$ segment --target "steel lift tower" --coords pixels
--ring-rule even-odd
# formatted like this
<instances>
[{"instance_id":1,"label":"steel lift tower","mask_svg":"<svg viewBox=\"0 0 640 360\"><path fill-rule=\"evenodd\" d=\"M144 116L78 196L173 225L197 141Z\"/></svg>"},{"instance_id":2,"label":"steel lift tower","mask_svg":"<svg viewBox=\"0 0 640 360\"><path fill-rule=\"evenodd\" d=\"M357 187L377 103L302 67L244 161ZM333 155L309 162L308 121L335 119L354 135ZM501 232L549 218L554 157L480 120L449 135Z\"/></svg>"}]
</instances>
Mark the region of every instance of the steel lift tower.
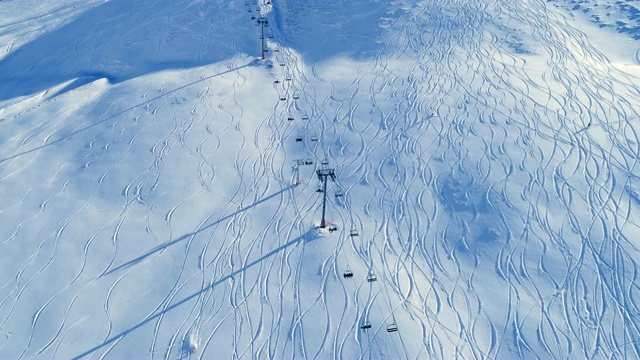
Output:
<instances>
[{"instance_id":1,"label":"steel lift tower","mask_svg":"<svg viewBox=\"0 0 640 360\"><path fill-rule=\"evenodd\" d=\"M266 59L266 54L268 50L266 46L265 33L264 28L269 25L268 24L268 20L263 16L261 16L257 21L258 23L261 27L261 33L262 53L262 60Z\"/></svg>"},{"instance_id":2,"label":"steel lift tower","mask_svg":"<svg viewBox=\"0 0 640 360\"><path fill-rule=\"evenodd\" d=\"M326 227L326 222L325 218L327 191L326 193L327 185L327 180L329 177L332 181L336 181L335 173L335 169L326 168L327 162L323 162L323 168L317 170L317 174L320 181L323 182L323 195L322 216L322 220L320 225L321 229Z\"/></svg>"}]
</instances>

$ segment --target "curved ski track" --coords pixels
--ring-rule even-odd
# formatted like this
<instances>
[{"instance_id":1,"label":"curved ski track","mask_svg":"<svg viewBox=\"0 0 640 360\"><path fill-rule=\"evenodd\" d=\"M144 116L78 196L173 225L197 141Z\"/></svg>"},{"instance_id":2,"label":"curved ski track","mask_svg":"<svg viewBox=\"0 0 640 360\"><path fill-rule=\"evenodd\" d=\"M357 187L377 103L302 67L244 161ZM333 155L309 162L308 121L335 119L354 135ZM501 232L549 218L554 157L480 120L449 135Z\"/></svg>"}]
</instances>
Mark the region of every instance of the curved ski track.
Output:
<instances>
[{"instance_id":1,"label":"curved ski track","mask_svg":"<svg viewBox=\"0 0 640 360\"><path fill-rule=\"evenodd\" d=\"M337 78L327 63L305 65L304 56L288 46L274 19L280 0L271 5L264 2L231 3L239 17L264 16L272 23L267 29L269 58L258 66L241 57L207 69L207 75L185 72L178 87L150 80L141 84L140 105L119 111L128 94L104 91L95 83L74 91L88 91L87 104L65 100L73 91L49 100L43 105L56 109L54 121L25 128L1 143L0 182L8 190L0 210L2 258L6 260L0 280L0 353L18 359L38 357L263 358L549 358L640 357L640 334L637 239L640 188L637 182L639 80L616 69L571 24L543 1L403 0L388 5L401 13L382 35L383 48L373 60L335 60L350 71L350 77ZM321 202L314 174L324 159L336 170L337 180L329 183L327 218L339 228L333 234L318 229ZM247 93L259 81L269 81L263 96L273 96L273 103L263 108L247 103ZM73 115L90 104L100 104L91 114L101 125L94 128ZM291 168L299 160L313 160L313 165L297 165L303 183L295 187ZM82 148L73 147L75 134L82 134ZM238 33L231 46L245 40ZM55 145L60 156L49 155ZM354 278L342 277L348 268Z\"/></svg>"}]
</instances>

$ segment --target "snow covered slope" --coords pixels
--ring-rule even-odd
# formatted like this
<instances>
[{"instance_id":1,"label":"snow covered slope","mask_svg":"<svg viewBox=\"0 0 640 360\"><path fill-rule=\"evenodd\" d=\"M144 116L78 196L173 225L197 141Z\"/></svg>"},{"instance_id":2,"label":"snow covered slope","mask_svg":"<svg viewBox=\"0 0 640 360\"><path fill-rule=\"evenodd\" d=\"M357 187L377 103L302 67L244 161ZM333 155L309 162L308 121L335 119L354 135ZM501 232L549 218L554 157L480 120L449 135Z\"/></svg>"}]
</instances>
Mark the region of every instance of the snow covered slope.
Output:
<instances>
[{"instance_id":1,"label":"snow covered slope","mask_svg":"<svg viewBox=\"0 0 640 360\"><path fill-rule=\"evenodd\" d=\"M574 18L558 1L444 0L261 1L153 1L5 0L0 3L0 195L0 358L454 358L635 358L640 356L638 281L640 204L638 124L640 66L634 56L640 44L631 38ZM315 170L335 168L336 180L328 182L327 218L338 230L319 229L322 201ZM266 17L267 60L260 60L259 16Z\"/></svg>"}]
</instances>

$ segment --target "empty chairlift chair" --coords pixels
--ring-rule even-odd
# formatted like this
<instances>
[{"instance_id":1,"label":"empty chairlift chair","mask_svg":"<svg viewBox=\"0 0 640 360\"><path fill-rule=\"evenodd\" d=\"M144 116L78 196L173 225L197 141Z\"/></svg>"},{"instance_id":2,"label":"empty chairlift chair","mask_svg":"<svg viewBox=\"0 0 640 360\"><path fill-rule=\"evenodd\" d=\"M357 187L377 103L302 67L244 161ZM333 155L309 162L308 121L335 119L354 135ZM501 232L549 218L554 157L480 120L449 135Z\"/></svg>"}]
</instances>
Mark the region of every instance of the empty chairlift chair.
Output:
<instances>
[{"instance_id":1,"label":"empty chairlift chair","mask_svg":"<svg viewBox=\"0 0 640 360\"><path fill-rule=\"evenodd\" d=\"M303 120L307 120L310 118L306 115L304 115L300 118Z\"/></svg>"},{"instance_id":2,"label":"empty chairlift chair","mask_svg":"<svg viewBox=\"0 0 640 360\"><path fill-rule=\"evenodd\" d=\"M377 281L377 277L373 274L369 274L367 277L367 281L369 282L373 282Z\"/></svg>"},{"instance_id":3,"label":"empty chairlift chair","mask_svg":"<svg viewBox=\"0 0 640 360\"><path fill-rule=\"evenodd\" d=\"M387 326L387 332L394 332L398 331L397 325L394 323L392 323Z\"/></svg>"},{"instance_id":4,"label":"empty chairlift chair","mask_svg":"<svg viewBox=\"0 0 640 360\"><path fill-rule=\"evenodd\" d=\"M352 237L355 237L359 235L357 230L355 229L353 229L351 230L349 235Z\"/></svg>"}]
</instances>

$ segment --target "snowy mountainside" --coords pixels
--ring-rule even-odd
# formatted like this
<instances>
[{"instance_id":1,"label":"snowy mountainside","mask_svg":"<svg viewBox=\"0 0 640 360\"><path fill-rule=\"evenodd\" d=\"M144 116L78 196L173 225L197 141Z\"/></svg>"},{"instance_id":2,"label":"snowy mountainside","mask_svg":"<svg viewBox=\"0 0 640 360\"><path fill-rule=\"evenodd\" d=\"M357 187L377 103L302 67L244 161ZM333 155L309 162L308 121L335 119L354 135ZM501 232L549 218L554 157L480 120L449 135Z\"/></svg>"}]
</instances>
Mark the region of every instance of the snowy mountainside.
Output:
<instances>
[{"instance_id":1,"label":"snowy mountainside","mask_svg":"<svg viewBox=\"0 0 640 360\"><path fill-rule=\"evenodd\" d=\"M640 356L637 277L640 254L637 238L640 206L638 176L639 67L628 50L639 42L574 19L568 10L545 1L408 0L331 2L257 1L1 1L0 14L7 20L0 35L0 125L0 191L4 200L0 207L0 357L15 358L455 358L591 358ZM328 181L326 215L333 232L320 227L322 199L316 171L334 169L336 178ZM255 20L264 16L267 60L260 60L260 29ZM612 39L605 47L599 39L603 33Z\"/></svg>"}]
</instances>

